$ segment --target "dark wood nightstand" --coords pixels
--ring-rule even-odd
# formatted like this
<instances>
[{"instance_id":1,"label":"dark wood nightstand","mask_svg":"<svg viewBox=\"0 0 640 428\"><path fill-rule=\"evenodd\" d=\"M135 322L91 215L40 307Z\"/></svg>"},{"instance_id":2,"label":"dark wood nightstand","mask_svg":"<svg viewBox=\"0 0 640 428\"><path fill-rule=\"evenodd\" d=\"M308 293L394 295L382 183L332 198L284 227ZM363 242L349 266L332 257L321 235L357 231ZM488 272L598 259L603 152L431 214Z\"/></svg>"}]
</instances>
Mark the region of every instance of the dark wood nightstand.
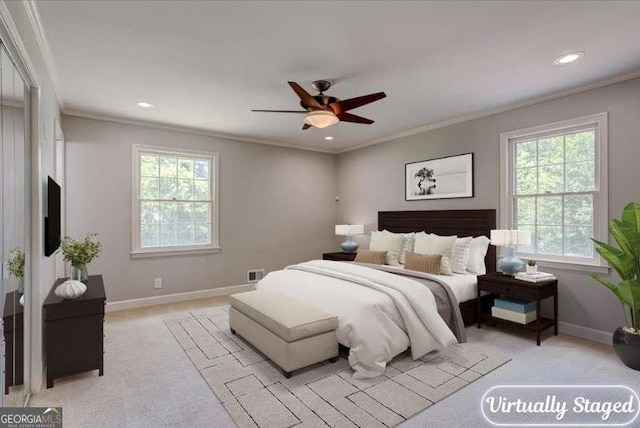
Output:
<instances>
[{"instance_id":1,"label":"dark wood nightstand","mask_svg":"<svg viewBox=\"0 0 640 428\"><path fill-rule=\"evenodd\" d=\"M499 324L506 324L521 327L537 333L537 345L540 346L540 340L541 332L551 327L554 327L554 334L558 336L558 308L557 279L534 283L523 281L501 273L491 273L478 277L477 292L477 296L480 297L482 291L498 294L503 296L535 301L536 305L536 320L526 325L494 317L489 313L483 313L480 305L478 305L478 328L481 328L482 321L492 321ZM541 316L541 301L552 296L554 300L554 319L549 319Z\"/></svg>"},{"instance_id":2,"label":"dark wood nightstand","mask_svg":"<svg viewBox=\"0 0 640 428\"><path fill-rule=\"evenodd\" d=\"M331 253L324 253L323 256L323 260L342 261L354 261L357 253L335 252Z\"/></svg>"},{"instance_id":3,"label":"dark wood nightstand","mask_svg":"<svg viewBox=\"0 0 640 428\"><path fill-rule=\"evenodd\" d=\"M75 299L65 300L55 295L55 288L67 278L57 280L44 303L44 351L47 370L47 388L53 387L54 379L97 369L101 377L104 372L103 342L104 338L103 327L106 297L102 275L89 276L86 293Z\"/></svg>"}]
</instances>

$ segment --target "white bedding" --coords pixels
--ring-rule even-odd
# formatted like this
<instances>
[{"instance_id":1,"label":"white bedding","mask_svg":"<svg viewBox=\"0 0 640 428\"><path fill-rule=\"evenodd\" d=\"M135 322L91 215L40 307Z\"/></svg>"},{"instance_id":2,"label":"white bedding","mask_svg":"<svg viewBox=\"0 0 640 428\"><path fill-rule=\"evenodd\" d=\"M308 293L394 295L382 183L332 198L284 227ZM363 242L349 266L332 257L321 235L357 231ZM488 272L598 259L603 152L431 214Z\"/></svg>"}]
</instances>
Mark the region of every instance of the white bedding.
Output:
<instances>
[{"instance_id":1,"label":"white bedding","mask_svg":"<svg viewBox=\"0 0 640 428\"><path fill-rule=\"evenodd\" d=\"M454 274L453 276L443 275L431 275L434 277L449 285L459 303L460 303L477 298L477 276L472 274Z\"/></svg>"},{"instance_id":2,"label":"white bedding","mask_svg":"<svg viewBox=\"0 0 640 428\"><path fill-rule=\"evenodd\" d=\"M415 280L349 263L322 261L312 261L270 273L258 284L258 288L276 291L307 302L338 316L339 324L337 331L338 341L350 348L349 363L355 371L354 378L376 377L384 373L387 362L411 346L412 355L414 359L434 350L441 349L457 342L456 338L438 313L434 297L429 288Z\"/></svg>"},{"instance_id":3,"label":"white bedding","mask_svg":"<svg viewBox=\"0 0 640 428\"><path fill-rule=\"evenodd\" d=\"M459 274L455 273L452 275L442 275L428 274L431 276L449 285L459 303L460 303L477 298L477 275L471 274ZM404 269L404 264L397 267Z\"/></svg>"}]
</instances>

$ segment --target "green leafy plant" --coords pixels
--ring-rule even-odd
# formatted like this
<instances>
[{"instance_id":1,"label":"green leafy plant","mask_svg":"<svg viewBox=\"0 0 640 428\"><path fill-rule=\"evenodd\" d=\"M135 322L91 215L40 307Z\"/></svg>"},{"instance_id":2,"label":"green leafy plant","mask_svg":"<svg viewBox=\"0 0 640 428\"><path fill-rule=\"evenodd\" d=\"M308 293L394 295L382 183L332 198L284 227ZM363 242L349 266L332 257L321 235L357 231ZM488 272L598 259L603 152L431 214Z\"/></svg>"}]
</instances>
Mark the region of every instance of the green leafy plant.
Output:
<instances>
[{"instance_id":1,"label":"green leafy plant","mask_svg":"<svg viewBox=\"0 0 640 428\"><path fill-rule=\"evenodd\" d=\"M99 255L102 247L98 239L98 235L94 233L90 233L82 240L78 240L68 237L64 237L61 242L61 247L63 254L65 260L71 263L72 266L76 267L80 267L88 264Z\"/></svg>"},{"instance_id":2,"label":"green leafy plant","mask_svg":"<svg viewBox=\"0 0 640 428\"><path fill-rule=\"evenodd\" d=\"M610 221L609 231L617 243L619 248L600 241L594 240L598 254L617 272L622 280L616 284L596 273L589 273L589 275L612 291L621 302L629 323L625 331L640 335L640 203L630 203L623 210L621 219L614 219Z\"/></svg>"},{"instance_id":3,"label":"green leafy plant","mask_svg":"<svg viewBox=\"0 0 640 428\"><path fill-rule=\"evenodd\" d=\"M7 268L10 274L19 279L24 278L25 258L25 254L21 250L16 248L16 249L10 251L7 264Z\"/></svg>"},{"instance_id":4,"label":"green leafy plant","mask_svg":"<svg viewBox=\"0 0 640 428\"><path fill-rule=\"evenodd\" d=\"M536 266L536 261L532 259L530 259L527 261L527 265L530 266Z\"/></svg>"}]
</instances>

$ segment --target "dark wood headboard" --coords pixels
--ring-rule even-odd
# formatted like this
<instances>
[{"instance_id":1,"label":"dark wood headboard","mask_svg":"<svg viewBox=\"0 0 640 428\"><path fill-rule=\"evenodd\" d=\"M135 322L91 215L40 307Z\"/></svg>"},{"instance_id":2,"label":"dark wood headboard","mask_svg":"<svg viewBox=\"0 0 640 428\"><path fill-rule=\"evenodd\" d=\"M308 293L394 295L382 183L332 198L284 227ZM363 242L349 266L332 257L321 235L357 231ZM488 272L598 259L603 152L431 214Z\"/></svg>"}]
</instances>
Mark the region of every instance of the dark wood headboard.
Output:
<instances>
[{"instance_id":1,"label":"dark wood headboard","mask_svg":"<svg viewBox=\"0 0 640 428\"><path fill-rule=\"evenodd\" d=\"M490 231L496 228L496 210L435 210L433 211L378 211L378 231L387 230L394 233L425 232L432 233L443 236L456 235L460 237L469 236L477 237L483 235L490 237ZM496 247L490 244L485 260L487 272L496 272Z\"/></svg>"}]
</instances>

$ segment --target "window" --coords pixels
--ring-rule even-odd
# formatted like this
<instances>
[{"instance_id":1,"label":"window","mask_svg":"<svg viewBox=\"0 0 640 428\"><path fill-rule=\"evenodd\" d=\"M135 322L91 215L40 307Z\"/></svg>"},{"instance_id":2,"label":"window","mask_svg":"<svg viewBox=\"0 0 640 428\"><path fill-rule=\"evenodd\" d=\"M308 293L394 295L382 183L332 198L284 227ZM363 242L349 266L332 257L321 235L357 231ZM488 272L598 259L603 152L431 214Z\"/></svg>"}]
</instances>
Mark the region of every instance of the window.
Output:
<instances>
[{"instance_id":1,"label":"window","mask_svg":"<svg viewBox=\"0 0 640 428\"><path fill-rule=\"evenodd\" d=\"M531 258L544 261L589 265L600 265L601 261L594 248L591 238L607 241L607 188L606 184L607 148L607 114L603 113L596 115L508 133L501 135L503 167L505 171L501 195L501 210L503 227L530 231L533 245L518 250L520 257Z\"/></svg>"},{"instance_id":2,"label":"window","mask_svg":"<svg viewBox=\"0 0 640 428\"><path fill-rule=\"evenodd\" d=\"M218 155L214 153L207 153L139 146L134 146L133 155L133 221L132 256L194 252L205 252L218 250L218 218L217 185Z\"/></svg>"}]
</instances>

